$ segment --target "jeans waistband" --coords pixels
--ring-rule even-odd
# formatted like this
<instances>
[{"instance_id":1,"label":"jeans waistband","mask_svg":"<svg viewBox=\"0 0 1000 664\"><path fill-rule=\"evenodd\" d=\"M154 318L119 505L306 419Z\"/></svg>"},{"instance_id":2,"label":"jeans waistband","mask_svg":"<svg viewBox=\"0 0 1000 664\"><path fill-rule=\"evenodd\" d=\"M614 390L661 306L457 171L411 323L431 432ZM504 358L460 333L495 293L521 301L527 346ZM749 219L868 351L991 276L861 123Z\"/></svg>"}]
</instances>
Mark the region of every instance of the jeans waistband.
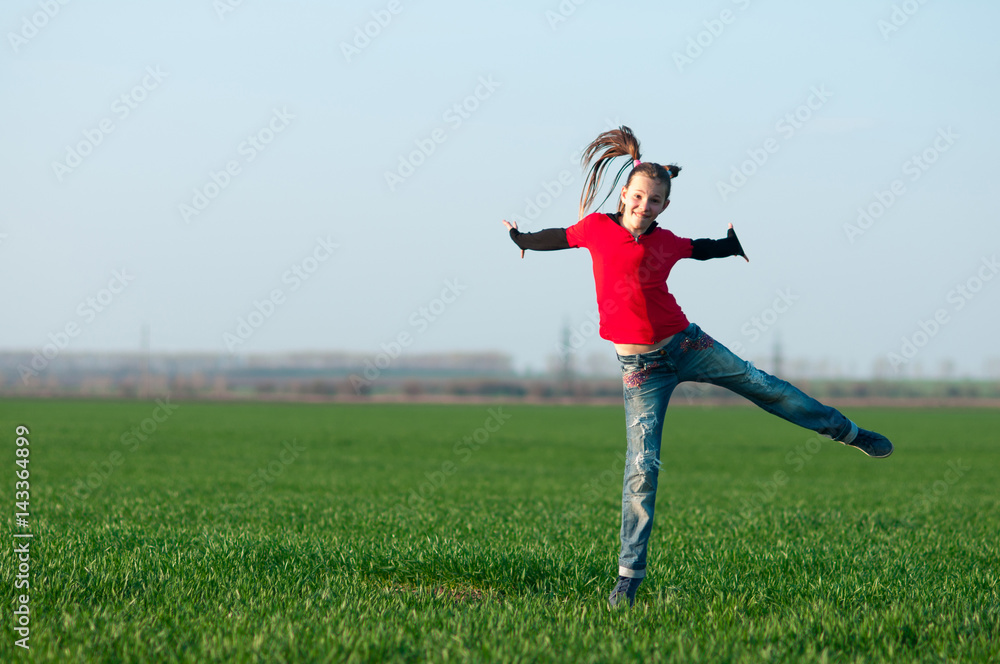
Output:
<instances>
[{"instance_id":1,"label":"jeans waistband","mask_svg":"<svg viewBox=\"0 0 1000 664\"><path fill-rule=\"evenodd\" d=\"M693 322L688 327L681 331L676 333L670 341L662 347L658 349L644 353L628 355L615 354L621 363L633 363L637 364L654 361L667 355L673 347L680 343L682 337L689 336L693 334L698 328Z\"/></svg>"}]
</instances>

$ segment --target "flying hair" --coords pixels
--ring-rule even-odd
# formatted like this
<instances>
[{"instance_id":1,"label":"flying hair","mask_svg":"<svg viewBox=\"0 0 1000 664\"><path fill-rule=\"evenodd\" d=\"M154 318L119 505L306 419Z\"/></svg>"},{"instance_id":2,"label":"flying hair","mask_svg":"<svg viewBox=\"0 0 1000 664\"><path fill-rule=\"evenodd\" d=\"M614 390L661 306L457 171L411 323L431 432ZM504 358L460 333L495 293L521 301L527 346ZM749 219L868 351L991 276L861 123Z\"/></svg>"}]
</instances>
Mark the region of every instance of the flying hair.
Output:
<instances>
[{"instance_id":1,"label":"flying hair","mask_svg":"<svg viewBox=\"0 0 1000 664\"><path fill-rule=\"evenodd\" d=\"M582 153L581 164L588 173L580 201L579 216L583 218L596 199L606 172L612 160L621 156L626 156L630 159L618 170L608 194L597 207L603 205L615 190L617 184L627 169L631 168L625 186L629 185L636 174L645 176L665 184L667 197L669 198L672 178L676 178L682 168L676 165L665 166L652 162L641 162L640 142L629 127L623 125L617 129L607 131L599 135ZM623 212L623 204L619 202L619 213Z\"/></svg>"}]
</instances>

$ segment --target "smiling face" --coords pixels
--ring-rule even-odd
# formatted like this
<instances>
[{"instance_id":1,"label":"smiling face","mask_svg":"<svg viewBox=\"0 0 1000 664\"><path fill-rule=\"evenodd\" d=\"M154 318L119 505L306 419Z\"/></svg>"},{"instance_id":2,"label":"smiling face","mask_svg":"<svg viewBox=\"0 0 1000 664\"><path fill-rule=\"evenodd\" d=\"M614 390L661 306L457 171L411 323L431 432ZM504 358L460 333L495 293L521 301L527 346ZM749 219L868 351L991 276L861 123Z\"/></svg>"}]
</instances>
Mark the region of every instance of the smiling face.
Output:
<instances>
[{"instance_id":1,"label":"smiling face","mask_svg":"<svg viewBox=\"0 0 1000 664\"><path fill-rule=\"evenodd\" d=\"M643 232L669 204L667 184L659 180L643 175L635 174L627 185L622 187L621 198L621 203L623 207L622 222L624 227L633 232Z\"/></svg>"}]
</instances>

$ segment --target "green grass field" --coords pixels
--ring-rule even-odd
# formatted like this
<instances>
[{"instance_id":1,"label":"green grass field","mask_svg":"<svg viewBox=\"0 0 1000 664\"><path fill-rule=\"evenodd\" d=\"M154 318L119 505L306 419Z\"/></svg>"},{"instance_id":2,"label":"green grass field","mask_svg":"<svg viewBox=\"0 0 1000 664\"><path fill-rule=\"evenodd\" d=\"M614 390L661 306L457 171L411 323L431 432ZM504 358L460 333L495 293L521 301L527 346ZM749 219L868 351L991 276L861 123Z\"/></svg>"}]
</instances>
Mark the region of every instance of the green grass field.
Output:
<instances>
[{"instance_id":1,"label":"green grass field","mask_svg":"<svg viewBox=\"0 0 1000 664\"><path fill-rule=\"evenodd\" d=\"M344 661L609 662L1000 662L1000 413L994 411L845 409L847 416L894 439L897 453L881 462L751 408L672 407L668 413L648 575L632 611L610 611L605 600L616 575L624 426L622 407L178 404L169 413L152 403L8 401L0 405L8 516L0 568L7 598L0 661L108 662L340 662ZM30 654L14 645L15 574L15 437L18 423L30 428Z\"/></svg>"}]
</instances>

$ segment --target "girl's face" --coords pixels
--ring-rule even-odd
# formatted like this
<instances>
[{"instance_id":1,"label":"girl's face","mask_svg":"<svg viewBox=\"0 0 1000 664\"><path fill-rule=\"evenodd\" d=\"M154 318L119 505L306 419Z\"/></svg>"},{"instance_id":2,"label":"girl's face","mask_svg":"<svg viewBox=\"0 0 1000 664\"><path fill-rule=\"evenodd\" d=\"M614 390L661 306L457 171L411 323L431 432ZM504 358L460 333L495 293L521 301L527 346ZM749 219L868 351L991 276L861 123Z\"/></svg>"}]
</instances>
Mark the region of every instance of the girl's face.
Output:
<instances>
[{"instance_id":1,"label":"girl's face","mask_svg":"<svg viewBox=\"0 0 1000 664\"><path fill-rule=\"evenodd\" d=\"M666 192L666 184L643 175L635 175L628 186L622 186L621 200L624 205L623 223L628 227L636 229L645 230L669 204Z\"/></svg>"}]
</instances>

